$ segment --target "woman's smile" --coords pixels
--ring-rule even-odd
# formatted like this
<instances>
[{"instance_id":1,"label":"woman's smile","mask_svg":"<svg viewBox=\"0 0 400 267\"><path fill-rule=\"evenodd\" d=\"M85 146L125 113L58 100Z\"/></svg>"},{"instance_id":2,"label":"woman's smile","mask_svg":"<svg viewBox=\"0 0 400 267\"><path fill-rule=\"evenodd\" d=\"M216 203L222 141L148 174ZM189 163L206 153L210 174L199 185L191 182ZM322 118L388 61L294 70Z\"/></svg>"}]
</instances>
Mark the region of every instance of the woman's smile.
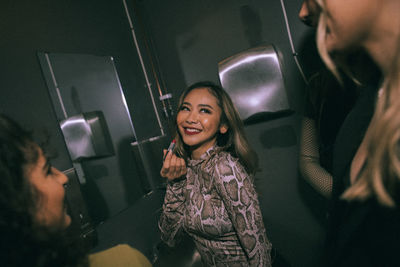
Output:
<instances>
[{"instance_id":1,"label":"woman's smile","mask_svg":"<svg viewBox=\"0 0 400 267\"><path fill-rule=\"evenodd\" d=\"M217 134L226 132L226 128L220 121L222 112L215 96L206 88L199 88L193 90L187 94L181 106L177 115L177 121L178 129L184 143L190 147L192 159L200 156L210 148L216 144Z\"/></svg>"},{"instance_id":2,"label":"woman's smile","mask_svg":"<svg viewBox=\"0 0 400 267\"><path fill-rule=\"evenodd\" d=\"M200 133L201 131L200 129L189 127L183 127L185 135L195 135Z\"/></svg>"}]
</instances>

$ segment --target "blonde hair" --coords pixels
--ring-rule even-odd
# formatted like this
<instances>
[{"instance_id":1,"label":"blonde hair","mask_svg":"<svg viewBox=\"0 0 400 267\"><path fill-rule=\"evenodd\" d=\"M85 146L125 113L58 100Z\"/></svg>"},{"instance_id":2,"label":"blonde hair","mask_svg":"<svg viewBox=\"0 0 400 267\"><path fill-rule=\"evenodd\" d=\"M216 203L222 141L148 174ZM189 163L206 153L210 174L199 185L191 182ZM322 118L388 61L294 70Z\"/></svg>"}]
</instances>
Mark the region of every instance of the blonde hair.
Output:
<instances>
[{"instance_id":1,"label":"blonde hair","mask_svg":"<svg viewBox=\"0 0 400 267\"><path fill-rule=\"evenodd\" d=\"M383 205L391 207L395 206L400 192L400 162L399 158L400 154L399 146L400 136L400 37L399 39L399 45L395 53L389 73L386 73L376 104L374 114L364 138L367 154L366 161L363 167L357 175L356 180L343 194L341 197L347 200L365 200L371 197L376 197L379 202ZM319 52L326 65L333 73L336 77L340 78L337 66L333 61L326 47L325 41L326 35L326 19L327 15L324 6L324 0L316 0L321 8L321 13L317 33L317 44Z\"/></svg>"},{"instance_id":2,"label":"blonde hair","mask_svg":"<svg viewBox=\"0 0 400 267\"><path fill-rule=\"evenodd\" d=\"M244 131L244 126L237 110L228 94L219 86L211 82L204 81L196 83L190 86L181 94L178 105L178 113L186 96L193 90L202 88L206 88L212 95L216 97L218 105L222 109L220 123L227 126L228 130L225 134L217 133L217 144L222 150L230 153L239 160L249 174L254 174L258 168L258 161L257 154L252 149L249 144ZM189 147L185 145L179 132L176 124L175 127L175 135L176 145L175 152L180 156L187 160L190 155Z\"/></svg>"}]
</instances>

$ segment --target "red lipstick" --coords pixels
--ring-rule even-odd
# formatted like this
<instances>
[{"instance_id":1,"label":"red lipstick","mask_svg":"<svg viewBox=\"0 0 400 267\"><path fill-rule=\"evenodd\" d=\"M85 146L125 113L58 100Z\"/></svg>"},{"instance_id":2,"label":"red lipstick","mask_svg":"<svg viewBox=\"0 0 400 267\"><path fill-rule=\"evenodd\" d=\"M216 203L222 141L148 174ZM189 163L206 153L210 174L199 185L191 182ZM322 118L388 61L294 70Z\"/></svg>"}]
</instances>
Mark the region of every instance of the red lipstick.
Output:
<instances>
[{"instance_id":1,"label":"red lipstick","mask_svg":"<svg viewBox=\"0 0 400 267\"><path fill-rule=\"evenodd\" d=\"M201 131L197 129L191 128L184 128L184 133L187 135L195 135L200 133ZM192 129L192 131L190 130L187 129Z\"/></svg>"}]
</instances>

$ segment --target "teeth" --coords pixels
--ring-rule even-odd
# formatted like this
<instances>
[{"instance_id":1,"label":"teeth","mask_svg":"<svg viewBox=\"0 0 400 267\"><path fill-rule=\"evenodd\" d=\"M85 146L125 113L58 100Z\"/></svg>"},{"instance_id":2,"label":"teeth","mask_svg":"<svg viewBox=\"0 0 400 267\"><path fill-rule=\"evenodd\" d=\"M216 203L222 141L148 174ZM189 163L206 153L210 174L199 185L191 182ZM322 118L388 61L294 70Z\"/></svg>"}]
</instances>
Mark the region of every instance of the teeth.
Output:
<instances>
[{"instance_id":1,"label":"teeth","mask_svg":"<svg viewBox=\"0 0 400 267\"><path fill-rule=\"evenodd\" d=\"M191 128L186 128L186 131L189 132L200 132L200 130Z\"/></svg>"}]
</instances>

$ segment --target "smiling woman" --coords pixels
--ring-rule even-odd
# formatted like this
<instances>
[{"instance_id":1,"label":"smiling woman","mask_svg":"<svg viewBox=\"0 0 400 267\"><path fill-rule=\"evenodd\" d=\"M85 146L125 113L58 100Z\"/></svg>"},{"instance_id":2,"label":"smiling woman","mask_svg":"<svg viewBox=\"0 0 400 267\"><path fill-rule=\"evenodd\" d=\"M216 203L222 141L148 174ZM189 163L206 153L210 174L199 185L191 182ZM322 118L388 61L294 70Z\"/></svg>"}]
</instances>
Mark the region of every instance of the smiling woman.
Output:
<instances>
[{"instance_id":1,"label":"smiling woman","mask_svg":"<svg viewBox=\"0 0 400 267\"><path fill-rule=\"evenodd\" d=\"M66 213L66 209L64 204L65 192L64 187L68 181L66 175L50 165L49 160L45 158L41 148L37 147L38 159L36 163L26 167L26 172L29 180L39 193L38 209L36 215L37 220L43 225L52 226L58 226L63 229L67 227L71 222L70 216Z\"/></svg>"},{"instance_id":2,"label":"smiling woman","mask_svg":"<svg viewBox=\"0 0 400 267\"><path fill-rule=\"evenodd\" d=\"M88 256L79 237L68 237L67 228L71 222L71 217L66 213L65 200L65 189L68 179L63 173L51 166L42 149L34 142L29 133L23 130L17 123L5 116L0 114L0 261L0 266L65 267L74 267L89 266L93 267L122 266L139 266L150 267L150 263L143 254L127 245L120 245Z\"/></svg>"},{"instance_id":3,"label":"smiling woman","mask_svg":"<svg viewBox=\"0 0 400 267\"><path fill-rule=\"evenodd\" d=\"M208 82L200 82L189 87L181 96L176 122L176 153L168 152L161 170L161 175L168 179L167 189L162 212L159 223L162 238L168 245L173 246L184 230L192 237L200 254L205 266L271 266L271 259L270 255L271 245L267 238L257 195L253 183L253 176L257 167L256 155L251 149L244 134L243 125L235 108L228 94L220 87Z\"/></svg>"},{"instance_id":4,"label":"smiling woman","mask_svg":"<svg viewBox=\"0 0 400 267\"><path fill-rule=\"evenodd\" d=\"M221 114L221 109L218 104L216 99L207 88L198 88L198 89L191 91L184 100L177 115L177 125L183 141L186 145L190 147L191 152L191 156L193 159L197 159L206 151L216 143L217 134L225 134L228 129L226 124L220 122Z\"/></svg>"},{"instance_id":5,"label":"smiling woman","mask_svg":"<svg viewBox=\"0 0 400 267\"><path fill-rule=\"evenodd\" d=\"M62 173L49 165L44 156L42 149L34 142L29 133L25 131L9 118L0 115L0 222L1 266L83 266L87 263L84 251L77 240L67 239L64 229L70 224L71 220L65 211L64 200L65 195L64 186L68 178Z\"/></svg>"}]
</instances>

